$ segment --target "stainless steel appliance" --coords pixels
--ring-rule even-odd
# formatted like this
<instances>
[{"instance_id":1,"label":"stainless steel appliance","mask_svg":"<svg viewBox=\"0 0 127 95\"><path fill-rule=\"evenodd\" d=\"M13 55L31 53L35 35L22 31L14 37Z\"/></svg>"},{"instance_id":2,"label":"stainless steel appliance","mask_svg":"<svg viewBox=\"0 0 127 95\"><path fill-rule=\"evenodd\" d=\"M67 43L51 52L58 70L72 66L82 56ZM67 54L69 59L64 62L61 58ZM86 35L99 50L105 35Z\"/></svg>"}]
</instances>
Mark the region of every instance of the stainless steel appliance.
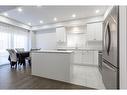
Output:
<instances>
[{"instance_id":1,"label":"stainless steel appliance","mask_svg":"<svg viewBox=\"0 0 127 95\"><path fill-rule=\"evenodd\" d=\"M103 39L103 45L102 60L102 64L101 69L102 77L104 84L107 89L118 89L119 87L119 8L118 6L114 6L112 10L106 18L104 22L104 26Z\"/></svg>"},{"instance_id":2,"label":"stainless steel appliance","mask_svg":"<svg viewBox=\"0 0 127 95\"><path fill-rule=\"evenodd\" d=\"M102 68L102 51L99 51L98 54L98 60L99 70L101 71L102 70L101 66Z\"/></svg>"}]
</instances>

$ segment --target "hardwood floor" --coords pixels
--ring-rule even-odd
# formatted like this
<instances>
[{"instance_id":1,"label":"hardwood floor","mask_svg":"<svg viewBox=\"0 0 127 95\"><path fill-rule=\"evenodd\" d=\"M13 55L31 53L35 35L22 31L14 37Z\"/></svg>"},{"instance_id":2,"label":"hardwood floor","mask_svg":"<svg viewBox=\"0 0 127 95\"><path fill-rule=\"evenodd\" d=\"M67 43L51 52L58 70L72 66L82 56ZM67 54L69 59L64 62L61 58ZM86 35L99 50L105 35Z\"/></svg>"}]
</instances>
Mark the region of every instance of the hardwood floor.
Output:
<instances>
[{"instance_id":1,"label":"hardwood floor","mask_svg":"<svg viewBox=\"0 0 127 95\"><path fill-rule=\"evenodd\" d=\"M58 81L44 78L40 77L34 76L31 75L31 68L29 66L19 68L16 69L10 68L10 65L3 65L5 66L0 66L0 89L92 89L87 87L86 87L72 84Z\"/></svg>"}]
</instances>

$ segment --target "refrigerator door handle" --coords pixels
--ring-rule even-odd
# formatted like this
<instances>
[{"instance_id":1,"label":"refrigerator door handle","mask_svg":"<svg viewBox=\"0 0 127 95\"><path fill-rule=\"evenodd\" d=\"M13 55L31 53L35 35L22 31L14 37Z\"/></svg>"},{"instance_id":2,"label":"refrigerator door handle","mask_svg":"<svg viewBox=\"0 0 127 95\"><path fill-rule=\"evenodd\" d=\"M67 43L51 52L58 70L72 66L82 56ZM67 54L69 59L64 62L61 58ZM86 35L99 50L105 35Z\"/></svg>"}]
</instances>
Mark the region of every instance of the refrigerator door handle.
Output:
<instances>
[{"instance_id":1,"label":"refrigerator door handle","mask_svg":"<svg viewBox=\"0 0 127 95\"><path fill-rule=\"evenodd\" d=\"M113 68L107 65L106 62L103 61L103 65L107 68L115 72L117 72L116 69Z\"/></svg>"},{"instance_id":2,"label":"refrigerator door handle","mask_svg":"<svg viewBox=\"0 0 127 95\"><path fill-rule=\"evenodd\" d=\"M104 45L106 49L108 55L109 55L111 42L111 36L110 31L109 22L107 22L106 25L105 29L105 33L104 36L105 34L104 41Z\"/></svg>"}]
</instances>

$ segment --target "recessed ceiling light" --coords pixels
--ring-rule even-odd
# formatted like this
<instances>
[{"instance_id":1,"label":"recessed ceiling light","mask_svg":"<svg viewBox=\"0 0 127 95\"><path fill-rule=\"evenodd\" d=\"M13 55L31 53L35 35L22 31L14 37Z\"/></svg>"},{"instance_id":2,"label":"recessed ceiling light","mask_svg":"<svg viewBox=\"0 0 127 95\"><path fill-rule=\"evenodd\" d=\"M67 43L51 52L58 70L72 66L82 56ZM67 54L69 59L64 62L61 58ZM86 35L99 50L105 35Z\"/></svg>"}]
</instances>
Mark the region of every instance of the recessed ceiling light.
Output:
<instances>
[{"instance_id":1,"label":"recessed ceiling light","mask_svg":"<svg viewBox=\"0 0 127 95\"><path fill-rule=\"evenodd\" d=\"M42 20L39 21L42 25L43 21Z\"/></svg>"},{"instance_id":2,"label":"recessed ceiling light","mask_svg":"<svg viewBox=\"0 0 127 95\"><path fill-rule=\"evenodd\" d=\"M55 16L54 21L57 21L57 18Z\"/></svg>"},{"instance_id":3,"label":"recessed ceiling light","mask_svg":"<svg viewBox=\"0 0 127 95\"><path fill-rule=\"evenodd\" d=\"M76 14L73 14L72 17L75 18L76 16Z\"/></svg>"},{"instance_id":4,"label":"recessed ceiling light","mask_svg":"<svg viewBox=\"0 0 127 95\"><path fill-rule=\"evenodd\" d=\"M16 9L20 12L24 11L21 9L23 8L21 8Z\"/></svg>"},{"instance_id":5,"label":"recessed ceiling light","mask_svg":"<svg viewBox=\"0 0 127 95\"><path fill-rule=\"evenodd\" d=\"M96 10L96 13L99 13L100 11L101 10Z\"/></svg>"},{"instance_id":6,"label":"recessed ceiling light","mask_svg":"<svg viewBox=\"0 0 127 95\"><path fill-rule=\"evenodd\" d=\"M30 22L27 24L31 26L31 23Z\"/></svg>"},{"instance_id":7,"label":"recessed ceiling light","mask_svg":"<svg viewBox=\"0 0 127 95\"><path fill-rule=\"evenodd\" d=\"M8 16L8 13L3 13L4 16Z\"/></svg>"}]
</instances>

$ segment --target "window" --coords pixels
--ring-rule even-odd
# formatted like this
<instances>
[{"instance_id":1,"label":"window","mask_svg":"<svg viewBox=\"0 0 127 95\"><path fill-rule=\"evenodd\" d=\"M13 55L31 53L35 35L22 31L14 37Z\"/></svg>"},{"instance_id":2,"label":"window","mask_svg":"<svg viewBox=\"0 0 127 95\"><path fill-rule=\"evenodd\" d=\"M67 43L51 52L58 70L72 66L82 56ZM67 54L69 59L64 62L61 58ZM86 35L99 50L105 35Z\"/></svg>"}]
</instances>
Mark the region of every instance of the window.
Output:
<instances>
[{"instance_id":1,"label":"window","mask_svg":"<svg viewBox=\"0 0 127 95\"><path fill-rule=\"evenodd\" d=\"M13 36L14 49L15 48L25 48L23 49L28 50L28 32L24 31L21 29L17 31L14 31Z\"/></svg>"},{"instance_id":2,"label":"window","mask_svg":"<svg viewBox=\"0 0 127 95\"><path fill-rule=\"evenodd\" d=\"M11 37L10 33L2 32L0 32L0 51L5 51L6 48L10 48L10 45Z\"/></svg>"},{"instance_id":3,"label":"window","mask_svg":"<svg viewBox=\"0 0 127 95\"><path fill-rule=\"evenodd\" d=\"M27 49L27 37L23 35L14 35L14 48L23 48Z\"/></svg>"},{"instance_id":4,"label":"window","mask_svg":"<svg viewBox=\"0 0 127 95\"><path fill-rule=\"evenodd\" d=\"M9 63L8 60L8 51L7 53L6 49L11 48L24 48L26 51L28 48L28 31L24 29L9 25L1 23L0 24L0 65L4 64Z\"/></svg>"}]
</instances>

